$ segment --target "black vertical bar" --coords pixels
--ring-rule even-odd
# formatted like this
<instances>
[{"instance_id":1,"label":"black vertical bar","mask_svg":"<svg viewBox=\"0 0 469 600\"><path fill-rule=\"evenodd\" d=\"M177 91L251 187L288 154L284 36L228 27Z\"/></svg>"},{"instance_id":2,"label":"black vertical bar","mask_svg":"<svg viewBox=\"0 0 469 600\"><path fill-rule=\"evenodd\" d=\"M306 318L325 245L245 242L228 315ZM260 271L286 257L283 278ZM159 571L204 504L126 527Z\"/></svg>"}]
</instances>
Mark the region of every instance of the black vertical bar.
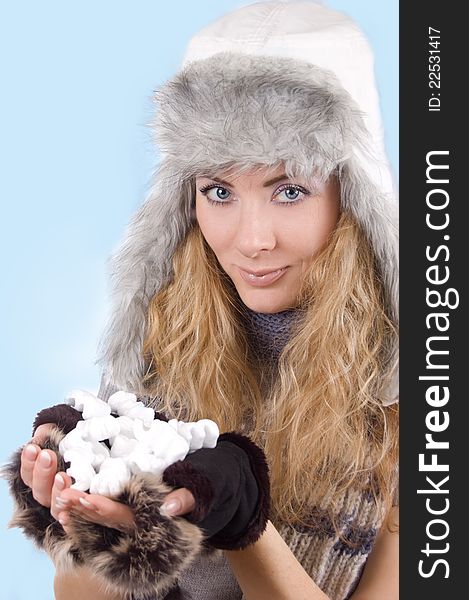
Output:
<instances>
[{"instance_id":1,"label":"black vertical bar","mask_svg":"<svg viewBox=\"0 0 469 600\"><path fill-rule=\"evenodd\" d=\"M463 90L467 87L467 24L458 3L429 0L422 3L400 3L400 122L401 350L401 514L400 579L401 599L423 598L427 600L467 596L468 527L467 522L468 488L466 484L469 435L467 414L468 394L463 377L469 369L466 346L467 326L467 296L469 221L465 216L468 193L462 184L469 166L464 165L463 137L467 135L468 112Z\"/></svg>"}]
</instances>

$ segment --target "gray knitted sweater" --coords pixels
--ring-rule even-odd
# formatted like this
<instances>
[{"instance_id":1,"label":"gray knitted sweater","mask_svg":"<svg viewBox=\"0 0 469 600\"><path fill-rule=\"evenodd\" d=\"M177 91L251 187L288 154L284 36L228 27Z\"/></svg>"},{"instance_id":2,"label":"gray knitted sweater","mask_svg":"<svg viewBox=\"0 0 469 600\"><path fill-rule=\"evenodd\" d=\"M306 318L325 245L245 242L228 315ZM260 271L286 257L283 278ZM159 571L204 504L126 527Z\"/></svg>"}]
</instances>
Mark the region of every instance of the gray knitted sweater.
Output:
<instances>
[{"instance_id":1,"label":"gray knitted sweater","mask_svg":"<svg viewBox=\"0 0 469 600\"><path fill-rule=\"evenodd\" d=\"M331 492L331 497L324 500L324 506L312 508L308 526L295 527L285 524L279 528L279 532L303 567L321 589L333 600L342 600L350 596L357 584L363 567L372 548L381 520L372 497L358 493L350 493L338 500ZM179 582L184 597L200 600L241 600L243 596L224 554L219 554L215 557L200 557L186 572ZM253 354L264 363L275 362L288 340L298 314L294 309L274 314L260 314L247 309L245 325ZM334 528L326 509L328 503L333 497L340 525L340 531L346 539L355 542L352 548L341 540Z\"/></svg>"},{"instance_id":2,"label":"gray knitted sweater","mask_svg":"<svg viewBox=\"0 0 469 600\"><path fill-rule=\"evenodd\" d=\"M372 496L358 492L350 492L339 498L332 489L329 498L325 498L321 507L312 507L308 525L296 526L285 524L277 529L305 570L322 590L333 600L344 600L350 597L357 584L383 519L373 500ZM223 552L217 551L207 555L200 555L180 577L179 585L183 600L243 600L243 594ZM274 314L260 314L247 309L244 322L253 355L260 359L261 363L275 363L289 338L291 330L298 315L297 311L289 310ZM328 514L327 506L334 505L341 535L335 529ZM99 396L105 400L117 388L102 386ZM352 547L341 540L341 536L354 543Z\"/></svg>"}]
</instances>

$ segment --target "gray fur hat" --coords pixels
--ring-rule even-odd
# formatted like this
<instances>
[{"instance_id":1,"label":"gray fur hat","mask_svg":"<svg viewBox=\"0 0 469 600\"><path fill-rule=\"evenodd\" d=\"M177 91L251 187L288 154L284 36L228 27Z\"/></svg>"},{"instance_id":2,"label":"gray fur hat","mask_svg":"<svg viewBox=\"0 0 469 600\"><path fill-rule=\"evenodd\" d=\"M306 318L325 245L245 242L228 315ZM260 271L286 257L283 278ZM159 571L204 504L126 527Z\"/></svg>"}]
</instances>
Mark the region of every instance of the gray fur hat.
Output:
<instances>
[{"instance_id":1,"label":"gray fur hat","mask_svg":"<svg viewBox=\"0 0 469 600\"><path fill-rule=\"evenodd\" d=\"M191 205L194 195L194 180L197 175L211 173L235 165L241 168L263 165L274 166L283 161L287 174L320 177L323 181L336 172L340 182L342 209L351 213L366 233L373 249L384 285L389 316L396 323L398 301L397 206L379 132L380 119L372 64L363 49L369 48L355 25L345 16L310 2L264 2L251 5L229 14L200 32L190 43L184 67L155 93L156 113L154 132L161 156L148 197L131 222L123 243L112 259L113 308L108 326L101 343L101 362L107 379L123 389L140 390L145 367L142 351L149 300L171 280L173 254L192 226ZM350 67L356 60L359 66L355 74L361 78L358 89L369 89L360 105L354 93L346 90ZM385 403L393 403L397 397L397 369ZM282 23L282 39L276 39L276 19ZM392 359L398 360L396 348Z\"/></svg>"}]
</instances>

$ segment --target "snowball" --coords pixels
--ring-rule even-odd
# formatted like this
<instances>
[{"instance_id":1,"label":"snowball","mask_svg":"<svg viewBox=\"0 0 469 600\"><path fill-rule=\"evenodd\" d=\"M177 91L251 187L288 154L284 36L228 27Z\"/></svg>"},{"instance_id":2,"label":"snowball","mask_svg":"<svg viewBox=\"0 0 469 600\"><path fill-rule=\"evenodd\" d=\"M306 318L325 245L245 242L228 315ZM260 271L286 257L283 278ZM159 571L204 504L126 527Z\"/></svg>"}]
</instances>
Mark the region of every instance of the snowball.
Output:
<instances>
[{"instance_id":1,"label":"snowball","mask_svg":"<svg viewBox=\"0 0 469 600\"><path fill-rule=\"evenodd\" d=\"M136 450L139 446L139 442L135 439L130 438L126 436L121 435L117 435L113 440L110 452L110 457L120 457L124 458L131 453Z\"/></svg>"},{"instance_id":2,"label":"snowball","mask_svg":"<svg viewBox=\"0 0 469 600\"><path fill-rule=\"evenodd\" d=\"M74 460L71 465L66 472L69 476L74 478L75 482L71 486L72 488L77 489L83 491L87 491L90 487L92 481L96 474L95 470L93 468L89 462L85 460Z\"/></svg>"},{"instance_id":3,"label":"snowball","mask_svg":"<svg viewBox=\"0 0 469 600\"><path fill-rule=\"evenodd\" d=\"M134 420L128 416L120 416L115 419L119 424L120 430L119 432L120 434L130 438L134 437Z\"/></svg>"},{"instance_id":4,"label":"snowball","mask_svg":"<svg viewBox=\"0 0 469 600\"><path fill-rule=\"evenodd\" d=\"M155 418L155 413L153 409L144 405L135 394L119 391L111 395L107 403L84 390L74 390L65 401L81 412L84 419L78 422L75 428L63 438L59 445L59 450L65 461L70 463L67 473L76 480L71 487L82 490L113 497L119 494L132 475L144 472L160 475L171 464L185 458L187 454L203 447L212 448L216 446L219 434L218 426L213 421L206 419L188 423L174 419L167 422Z\"/></svg>"},{"instance_id":5,"label":"snowball","mask_svg":"<svg viewBox=\"0 0 469 600\"><path fill-rule=\"evenodd\" d=\"M110 451L108 447L103 443L97 441L92 443L93 455L93 459L91 463L94 468L99 468L104 461L105 460L110 457Z\"/></svg>"},{"instance_id":6,"label":"snowball","mask_svg":"<svg viewBox=\"0 0 469 600\"><path fill-rule=\"evenodd\" d=\"M108 404L110 405L112 412L116 412L118 415L122 415L126 414L126 411L137 402L137 398L135 394L129 393L122 391L118 391L111 395L108 400Z\"/></svg>"},{"instance_id":7,"label":"snowball","mask_svg":"<svg viewBox=\"0 0 469 600\"><path fill-rule=\"evenodd\" d=\"M120 427L118 421L111 415L106 416L95 417L86 421L83 430L83 438L93 441L102 441L115 436L120 432Z\"/></svg>"},{"instance_id":8,"label":"snowball","mask_svg":"<svg viewBox=\"0 0 469 600\"><path fill-rule=\"evenodd\" d=\"M198 424L203 424L205 432L204 447L209 448L214 448L216 445L220 434L218 425L213 421L209 419L203 419L198 421Z\"/></svg>"},{"instance_id":9,"label":"snowball","mask_svg":"<svg viewBox=\"0 0 469 600\"><path fill-rule=\"evenodd\" d=\"M70 449L80 448L89 449L92 453L92 445L90 441L83 439L82 432L84 431L80 428L76 428L71 431L60 441L59 446L59 453L63 456L66 451Z\"/></svg>"},{"instance_id":10,"label":"snowball","mask_svg":"<svg viewBox=\"0 0 469 600\"><path fill-rule=\"evenodd\" d=\"M133 474L137 474L143 472L149 472L159 476L166 468L168 466L166 462L152 454L140 450L136 450L129 455L127 462L132 473Z\"/></svg>"},{"instance_id":11,"label":"snowball","mask_svg":"<svg viewBox=\"0 0 469 600\"><path fill-rule=\"evenodd\" d=\"M84 419L89 419L95 417L105 416L111 414L111 407L107 403L103 401L98 398L92 399L84 401L84 406L82 415Z\"/></svg>"},{"instance_id":12,"label":"snowball","mask_svg":"<svg viewBox=\"0 0 469 600\"><path fill-rule=\"evenodd\" d=\"M129 468L125 461L121 458L111 458L105 460L102 464L99 472L95 474L90 483L89 490L91 494L99 494L107 496L117 496L122 490L126 482L130 479L131 473Z\"/></svg>"},{"instance_id":13,"label":"snowball","mask_svg":"<svg viewBox=\"0 0 469 600\"><path fill-rule=\"evenodd\" d=\"M129 408L125 413L125 417L126 416L133 419L140 419L147 423L151 423L155 418L155 414L153 408L145 407L142 402L137 402Z\"/></svg>"},{"instance_id":14,"label":"snowball","mask_svg":"<svg viewBox=\"0 0 469 600\"><path fill-rule=\"evenodd\" d=\"M97 399L94 395L84 390L76 389L78 390L73 390L65 400L66 403L74 407L76 410L83 411L85 403L88 401L93 401Z\"/></svg>"}]
</instances>

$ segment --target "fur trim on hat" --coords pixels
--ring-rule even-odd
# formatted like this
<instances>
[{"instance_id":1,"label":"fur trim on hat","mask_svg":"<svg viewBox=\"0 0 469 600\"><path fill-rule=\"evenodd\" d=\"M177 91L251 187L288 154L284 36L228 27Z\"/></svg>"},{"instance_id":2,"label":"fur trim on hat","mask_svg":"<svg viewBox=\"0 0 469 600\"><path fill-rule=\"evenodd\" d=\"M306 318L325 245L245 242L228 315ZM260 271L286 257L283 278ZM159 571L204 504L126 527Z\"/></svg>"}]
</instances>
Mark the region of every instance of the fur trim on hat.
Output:
<instances>
[{"instance_id":1,"label":"fur trim on hat","mask_svg":"<svg viewBox=\"0 0 469 600\"><path fill-rule=\"evenodd\" d=\"M373 249L385 289L387 310L393 322L397 322L397 214L395 201L377 187L362 166L364 155L373 156L372 143L357 105L332 72L293 58L245 55L233 52L222 52L205 59L191 62L156 93L157 114L154 126L156 140L163 156L147 200L130 224L125 241L113 260L114 308L101 345L100 360L110 381L124 389L139 392L145 369L142 353L148 304L151 298L170 281L172 274L172 259L176 248L184 239L192 224L191 215L195 177L202 174L213 175L221 169L235 166L241 170L263 165L275 167L282 162L289 176L299 175L320 183L335 174L340 182L342 209L351 213L365 232ZM392 349L391 363L397 363L397 349ZM394 387L390 381L389 401L393 401Z\"/></svg>"}]
</instances>

